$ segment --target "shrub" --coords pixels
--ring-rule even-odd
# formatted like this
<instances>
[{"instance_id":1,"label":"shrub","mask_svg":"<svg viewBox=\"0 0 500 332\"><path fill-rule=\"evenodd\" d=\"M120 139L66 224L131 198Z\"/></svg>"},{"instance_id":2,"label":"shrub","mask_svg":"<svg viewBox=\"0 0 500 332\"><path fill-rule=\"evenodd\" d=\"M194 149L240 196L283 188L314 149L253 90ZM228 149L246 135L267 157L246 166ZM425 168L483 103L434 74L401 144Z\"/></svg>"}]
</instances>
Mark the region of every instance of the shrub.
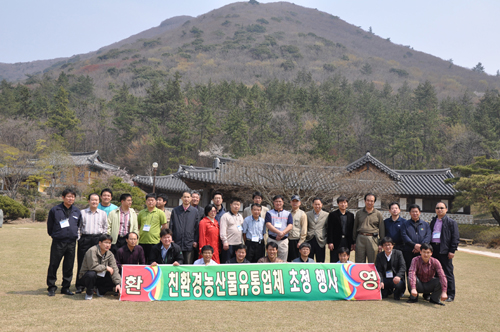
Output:
<instances>
[{"instance_id":1,"label":"shrub","mask_svg":"<svg viewBox=\"0 0 500 332\"><path fill-rule=\"evenodd\" d=\"M496 249L500 247L500 238L496 238L492 240L488 243L487 248L492 248Z\"/></svg>"},{"instance_id":2,"label":"shrub","mask_svg":"<svg viewBox=\"0 0 500 332\"><path fill-rule=\"evenodd\" d=\"M277 17L271 17L271 19L279 23L279 21L280 23L282 19Z\"/></svg>"},{"instance_id":3,"label":"shrub","mask_svg":"<svg viewBox=\"0 0 500 332\"><path fill-rule=\"evenodd\" d=\"M225 26L227 26L232 23L230 22L232 21L226 20L220 25Z\"/></svg>"},{"instance_id":4,"label":"shrub","mask_svg":"<svg viewBox=\"0 0 500 332\"><path fill-rule=\"evenodd\" d=\"M409 74L406 70L402 69L391 68L389 71L389 72L397 74L400 77L408 77L409 75Z\"/></svg>"},{"instance_id":5,"label":"shrub","mask_svg":"<svg viewBox=\"0 0 500 332\"><path fill-rule=\"evenodd\" d=\"M48 211L44 209L37 209L35 212L35 220L41 222L43 222L47 220L48 215Z\"/></svg>"},{"instance_id":6,"label":"shrub","mask_svg":"<svg viewBox=\"0 0 500 332\"><path fill-rule=\"evenodd\" d=\"M259 19L256 20L256 21L261 24L269 24L269 21L265 20L267 19L261 18Z\"/></svg>"},{"instance_id":7,"label":"shrub","mask_svg":"<svg viewBox=\"0 0 500 332\"><path fill-rule=\"evenodd\" d=\"M265 45L260 45L255 48L251 49L250 52L251 53L253 58L257 59L262 60L275 57L274 56L274 55L269 48Z\"/></svg>"},{"instance_id":8,"label":"shrub","mask_svg":"<svg viewBox=\"0 0 500 332\"><path fill-rule=\"evenodd\" d=\"M265 39L269 44L271 46L275 46L277 45L277 41L276 40L273 36L267 35L266 34Z\"/></svg>"},{"instance_id":9,"label":"shrub","mask_svg":"<svg viewBox=\"0 0 500 332\"><path fill-rule=\"evenodd\" d=\"M147 40L143 42L143 47L146 48L151 48L160 45L159 37L158 39L152 40Z\"/></svg>"},{"instance_id":10,"label":"shrub","mask_svg":"<svg viewBox=\"0 0 500 332\"><path fill-rule=\"evenodd\" d=\"M7 196L0 196L0 209L2 209L6 219L11 219L26 218L30 217L30 212L26 207Z\"/></svg>"},{"instance_id":11,"label":"shrub","mask_svg":"<svg viewBox=\"0 0 500 332\"><path fill-rule=\"evenodd\" d=\"M190 29L190 33L192 33L196 38L200 38L201 36L204 32L204 31L194 26L193 26L191 30Z\"/></svg>"},{"instance_id":12,"label":"shrub","mask_svg":"<svg viewBox=\"0 0 500 332\"><path fill-rule=\"evenodd\" d=\"M329 72L333 72L335 70L335 66L332 64L324 64L323 67L324 70Z\"/></svg>"},{"instance_id":13,"label":"shrub","mask_svg":"<svg viewBox=\"0 0 500 332\"><path fill-rule=\"evenodd\" d=\"M257 24L253 24L246 27L247 32L256 33L262 33L266 32L266 28L264 26Z\"/></svg>"},{"instance_id":14,"label":"shrub","mask_svg":"<svg viewBox=\"0 0 500 332\"><path fill-rule=\"evenodd\" d=\"M281 66L285 71L292 70L295 68L295 65L293 61L289 59L285 61L281 64Z\"/></svg>"}]
</instances>

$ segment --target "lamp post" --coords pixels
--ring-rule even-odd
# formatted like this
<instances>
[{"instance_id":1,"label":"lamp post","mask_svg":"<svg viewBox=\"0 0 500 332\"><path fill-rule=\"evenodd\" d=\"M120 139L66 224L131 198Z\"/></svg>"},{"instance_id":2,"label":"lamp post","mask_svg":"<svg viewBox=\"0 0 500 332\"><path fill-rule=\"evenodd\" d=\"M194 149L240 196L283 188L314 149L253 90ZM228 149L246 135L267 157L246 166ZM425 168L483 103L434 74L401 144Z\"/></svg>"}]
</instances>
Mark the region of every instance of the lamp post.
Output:
<instances>
[{"instance_id":1,"label":"lamp post","mask_svg":"<svg viewBox=\"0 0 500 332\"><path fill-rule=\"evenodd\" d=\"M153 193L155 193L155 188L156 172L158 167L158 163L156 162L155 161L152 165L153 169Z\"/></svg>"}]
</instances>

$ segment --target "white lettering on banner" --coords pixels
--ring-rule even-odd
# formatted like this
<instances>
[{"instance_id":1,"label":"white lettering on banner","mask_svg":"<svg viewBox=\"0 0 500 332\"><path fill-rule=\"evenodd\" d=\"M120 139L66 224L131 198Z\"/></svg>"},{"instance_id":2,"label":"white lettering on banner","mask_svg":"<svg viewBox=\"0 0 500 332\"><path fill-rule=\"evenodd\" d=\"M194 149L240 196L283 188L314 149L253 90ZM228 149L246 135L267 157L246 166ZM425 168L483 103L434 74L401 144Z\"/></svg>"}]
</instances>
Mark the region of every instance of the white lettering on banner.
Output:
<instances>
[{"instance_id":1,"label":"white lettering on banner","mask_svg":"<svg viewBox=\"0 0 500 332\"><path fill-rule=\"evenodd\" d=\"M328 280L328 289L332 289L332 286L335 290L337 294L338 292L338 282L337 284L338 279L336 275L336 270L334 269L330 269L332 270L327 270ZM333 275L333 276L331 275L332 273Z\"/></svg>"},{"instance_id":2,"label":"white lettering on banner","mask_svg":"<svg viewBox=\"0 0 500 332\"><path fill-rule=\"evenodd\" d=\"M284 294L284 288L283 275L283 271L281 270L273 270L274 283L273 290L277 290L280 294Z\"/></svg>"},{"instance_id":3,"label":"white lettering on banner","mask_svg":"<svg viewBox=\"0 0 500 332\"><path fill-rule=\"evenodd\" d=\"M327 288L325 271L322 269L316 269L315 272L316 280L318 283L318 288L321 293L326 293L328 289Z\"/></svg>"},{"instance_id":4,"label":"white lettering on banner","mask_svg":"<svg viewBox=\"0 0 500 332\"><path fill-rule=\"evenodd\" d=\"M311 292L311 288L310 279L309 270L301 269L300 272L301 276L302 276L300 281L302 282L302 288L305 293L308 294Z\"/></svg>"},{"instance_id":5,"label":"white lettering on banner","mask_svg":"<svg viewBox=\"0 0 500 332\"><path fill-rule=\"evenodd\" d=\"M260 280L259 271L250 271L250 276L252 289L251 290L252 294L255 296L259 295L261 291L260 286Z\"/></svg>"},{"instance_id":6,"label":"white lettering on banner","mask_svg":"<svg viewBox=\"0 0 500 332\"><path fill-rule=\"evenodd\" d=\"M181 271L181 276L180 280L181 286L180 285L181 291L181 296L184 297L190 297L190 292L189 294L190 286L190 273L186 271L182 272Z\"/></svg>"},{"instance_id":7,"label":"white lettering on banner","mask_svg":"<svg viewBox=\"0 0 500 332\"><path fill-rule=\"evenodd\" d=\"M370 290L374 290L378 288L377 278L377 274L376 271L361 271L359 275L360 278L364 281L363 286L365 289Z\"/></svg>"},{"instance_id":8,"label":"white lettering on banner","mask_svg":"<svg viewBox=\"0 0 500 332\"><path fill-rule=\"evenodd\" d=\"M248 296L248 291L250 284L249 286L248 281L249 279L248 274L246 271L242 270L239 274L239 280L240 284L239 287L241 292L241 296Z\"/></svg>"},{"instance_id":9,"label":"white lettering on banner","mask_svg":"<svg viewBox=\"0 0 500 332\"><path fill-rule=\"evenodd\" d=\"M228 274L228 295L231 296L236 296L238 295L237 288L237 281L236 272L234 271L229 271Z\"/></svg>"},{"instance_id":10,"label":"white lettering on banner","mask_svg":"<svg viewBox=\"0 0 500 332\"><path fill-rule=\"evenodd\" d=\"M205 272L204 277L204 284L203 282L205 289L205 296L209 298L213 296L214 292L213 285L214 287L213 277L207 275L209 274Z\"/></svg>"},{"instance_id":11,"label":"white lettering on banner","mask_svg":"<svg viewBox=\"0 0 500 332\"><path fill-rule=\"evenodd\" d=\"M226 289L226 279L225 272L217 272L216 277L216 284L215 282L216 288L216 292L217 296L225 296L226 294L225 287ZM218 288L221 287L222 289Z\"/></svg>"},{"instance_id":12,"label":"white lettering on banner","mask_svg":"<svg viewBox=\"0 0 500 332\"><path fill-rule=\"evenodd\" d=\"M178 291L179 291L178 284L178 272L171 272L168 274L169 280L168 286L169 290L169 296L172 297L177 297L179 296ZM175 294L174 292L174 288L176 292Z\"/></svg>"},{"instance_id":13,"label":"white lettering on banner","mask_svg":"<svg viewBox=\"0 0 500 332\"><path fill-rule=\"evenodd\" d=\"M272 288L271 271L269 270L263 270L262 272L261 270L261 275L263 286L264 291L263 289L264 294L269 295L273 294L272 293Z\"/></svg>"},{"instance_id":14,"label":"white lettering on banner","mask_svg":"<svg viewBox=\"0 0 500 332\"><path fill-rule=\"evenodd\" d=\"M193 295L197 298L201 297L201 296L203 293L201 285L202 285L202 272L193 272L192 274L194 278L193 285L192 283L193 291Z\"/></svg>"},{"instance_id":15,"label":"white lettering on banner","mask_svg":"<svg viewBox=\"0 0 500 332\"><path fill-rule=\"evenodd\" d=\"M299 286L298 288L299 282L299 280L295 277L299 274L298 273L295 269L292 268L289 272L289 274L291 277L290 283L292 286L290 289L291 292L300 292L301 290Z\"/></svg>"},{"instance_id":16,"label":"white lettering on banner","mask_svg":"<svg viewBox=\"0 0 500 332\"><path fill-rule=\"evenodd\" d=\"M126 290L126 294L131 295L140 295L141 293L141 284L143 283L142 276L136 276L130 275L125 278ZM133 288L134 289L136 290L134 292Z\"/></svg>"}]
</instances>

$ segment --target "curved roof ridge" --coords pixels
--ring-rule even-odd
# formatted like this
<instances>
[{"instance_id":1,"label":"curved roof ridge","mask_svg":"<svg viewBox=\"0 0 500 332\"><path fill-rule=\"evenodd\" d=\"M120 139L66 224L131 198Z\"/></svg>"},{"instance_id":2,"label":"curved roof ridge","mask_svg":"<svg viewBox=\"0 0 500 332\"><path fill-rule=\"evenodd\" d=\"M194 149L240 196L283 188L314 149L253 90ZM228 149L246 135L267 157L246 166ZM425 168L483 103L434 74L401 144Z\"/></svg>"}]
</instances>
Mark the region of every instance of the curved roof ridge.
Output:
<instances>
[{"instance_id":1,"label":"curved roof ridge","mask_svg":"<svg viewBox=\"0 0 500 332\"><path fill-rule=\"evenodd\" d=\"M366 163L370 163L372 164L390 176L394 179L398 181L400 181L400 175L396 172L398 171L393 170L381 162L370 154L370 152L367 152L364 156L346 166L346 170L350 172L366 164Z\"/></svg>"}]
</instances>

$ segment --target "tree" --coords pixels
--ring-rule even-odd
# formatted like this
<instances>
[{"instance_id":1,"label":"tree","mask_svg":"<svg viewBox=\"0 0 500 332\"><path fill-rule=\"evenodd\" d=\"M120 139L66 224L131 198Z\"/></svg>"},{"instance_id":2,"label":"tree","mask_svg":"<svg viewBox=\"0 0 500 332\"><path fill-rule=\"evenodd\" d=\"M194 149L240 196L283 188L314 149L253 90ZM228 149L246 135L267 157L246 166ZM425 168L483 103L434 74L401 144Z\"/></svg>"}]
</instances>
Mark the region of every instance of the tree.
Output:
<instances>
[{"instance_id":1,"label":"tree","mask_svg":"<svg viewBox=\"0 0 500 332\"><path fill-rule=\"evenodd\" d=\"M362 74L366 75L370 75L372 72L372 66L370 64L366 63L365 64L361 69L362 70L360 70Z\"/></svg>"},{"instance_id":2,"label":"tree","mask_svg":"<svg viewBox=\"0 0 500 332\"><path fill-rule=\"evenodd\" d=\"M49 117L47 121L47 126L52 128L55 130L53 138L59 141L64 145L69 141L64 137L67 132L76 132L80 121L76 116L75 112L69 108L69 104L68 95L67 91L61 86L58 91L54 98L55 106L51 109Z\"/></svg>"},{"instance_id":3,"label":"tree","mask_svg":"<svg viewBox=\"0 0 500 332\"><path fill-rule=\"evenodd\" d=\"M131 207L139 211L145 208L145 192L129 183L131 182L130 177L127 173L122 170L115 172L102 171L98 179L91 184L85 189L84 194L87 196L92 193L100 193L103 188L110 188L113 192L113 204L120 205L119 199L121 194L128 193L132 195L133 203Z\"/></svg>"},{"instance_id":4,"label":"tree","mask_svg":"<svg viewBox=\"0 0 500 332\"><path fill-rule=\"evenodd\" d=\"M477 62L479 63L474 67L473 66L472 71L480 73L484 73L485 71L485 69L481 62Z\"/></svg>"},{"instance_id":5,"label":"tree","mask_svg":"<svg viewBox=\"0 0 500 332\"><path fill-rule=\"evenodd\" d=\"M474 163L466 166L458 166L452 167L452 171L459 176L445 181L454 185L455 189L459 191L455 198L454 204L452 210L455 211L464 206L472 205L476 205L489 211L495 220L500 224L500 159L488 159L484 156L474 158Z\"/></svg>"}]
</instances>

